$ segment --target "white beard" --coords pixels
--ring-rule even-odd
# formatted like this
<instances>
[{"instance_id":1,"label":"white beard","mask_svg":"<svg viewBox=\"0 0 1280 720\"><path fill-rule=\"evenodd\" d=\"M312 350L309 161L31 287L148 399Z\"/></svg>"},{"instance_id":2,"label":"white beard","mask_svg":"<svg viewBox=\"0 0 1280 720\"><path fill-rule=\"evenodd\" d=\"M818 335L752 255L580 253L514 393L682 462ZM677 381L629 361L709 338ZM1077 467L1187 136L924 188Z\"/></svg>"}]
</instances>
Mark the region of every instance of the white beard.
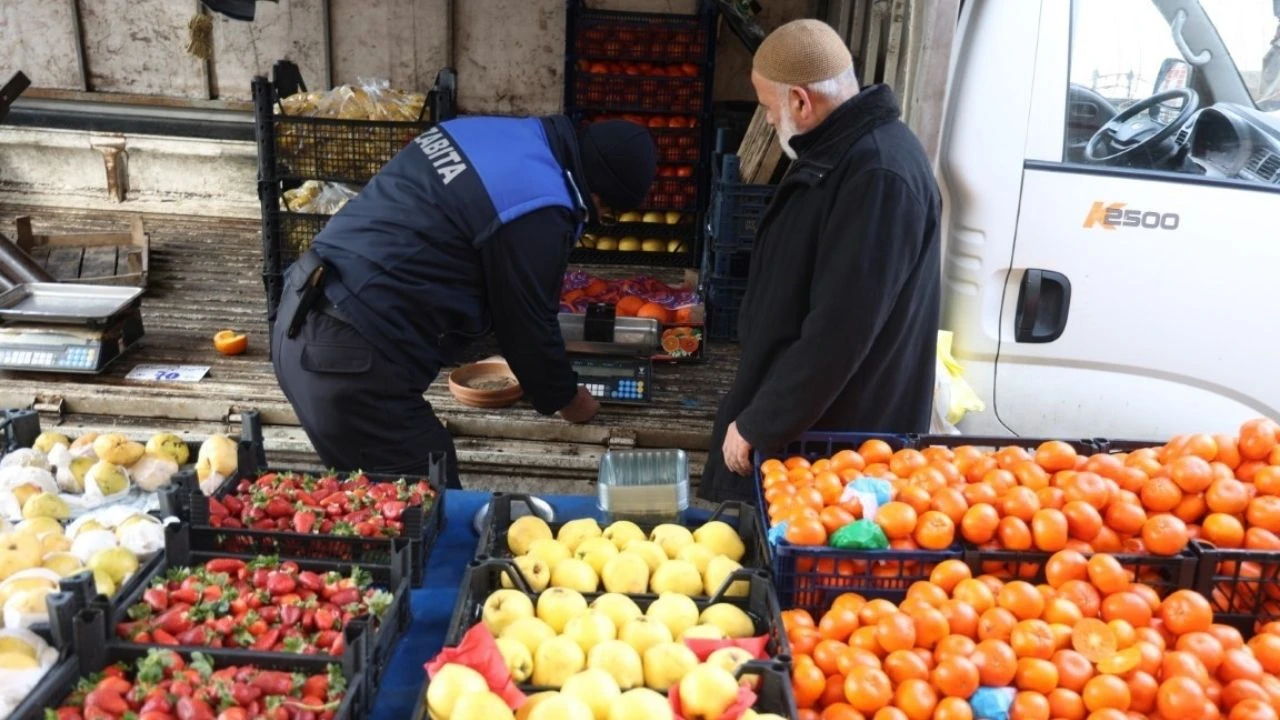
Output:
<instances>
[{"instance_id":1,"label":"white beard","mask_svg":"<svg viewBox=\"0 0 1280 720\"><path fill-rule=\"evenodd\" d=\"M779 116L779 122L776 130L780 146L784 153L792 160L797 159L797 154L791 146L790 141L797 133L796 125L788 107L784 104L780 109Z\"/></svg>"}]
</instances>

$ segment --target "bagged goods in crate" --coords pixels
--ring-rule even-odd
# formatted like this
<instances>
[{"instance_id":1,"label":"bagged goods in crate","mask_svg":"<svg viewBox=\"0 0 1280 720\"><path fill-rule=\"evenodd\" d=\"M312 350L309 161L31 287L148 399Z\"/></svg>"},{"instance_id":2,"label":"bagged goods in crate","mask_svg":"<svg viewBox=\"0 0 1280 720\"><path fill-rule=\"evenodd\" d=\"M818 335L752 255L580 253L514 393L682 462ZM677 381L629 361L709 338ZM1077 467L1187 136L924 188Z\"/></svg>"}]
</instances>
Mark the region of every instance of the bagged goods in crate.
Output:
<instances>
[{"instance_id":1,"label":"bagged goods in crate","mask_svg":"<svg viewBox=\"0 0 1280 720\"><path fill-rule=\"evenodd\" d=\"M583 271L570 271L565 274L561 294L561 312L585 313L588 305L594 302L613 303L616 307L617 315L627 317L644 317L653 318L664 324L671 322L690 322L693 316L693 309L702 302L696 289L669 286L654 278L646 276L639 276L623 280L607 280L595 277Z\"/></svg>"},{"instance_id":2,"label":"bagged goods in crate","mask_svg":"<svg viewBox=\"0 0 1280 720\"><path fill-rule=\"evenodd\" d=\"M426 99L425 94L408 92L391 88L388 80L361 78L358 85L342 85L327 91L298 92L281 100L281 106L285 114L293 116L330 118L339 119L408 122L420 119Z\"/></svg>"},{"instance_id":3,"label":"bagged goods in crate","mask_svg":"<svg viewBox=\"0 0 1280 720\"><path fill-rule=\"evenodd\" d=\"M312 180L308 180L300 186L283 192L282 205L291 212L299 213L332 215L337 213L347 202L358 194L358 190L350 185Z\"/></svg>"}]
</instances>

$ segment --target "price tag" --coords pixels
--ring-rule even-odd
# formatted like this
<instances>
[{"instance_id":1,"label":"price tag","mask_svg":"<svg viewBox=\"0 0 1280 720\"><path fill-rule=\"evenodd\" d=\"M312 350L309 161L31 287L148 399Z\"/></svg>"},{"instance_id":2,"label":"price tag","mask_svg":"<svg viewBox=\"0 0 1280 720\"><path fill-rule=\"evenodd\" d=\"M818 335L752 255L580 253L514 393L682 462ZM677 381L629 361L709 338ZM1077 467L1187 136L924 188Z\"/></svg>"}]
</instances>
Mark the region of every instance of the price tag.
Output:
<instances>
[{"instance_id":1,"label":"price tag","mask_svg":"<svg viewBox=\"0 0 1280 720\"><path fill-rule=\"evenodd\" d=\"M137 365L126 375L125 379L156 382L175 382L192 383L199 382L209 371L209 366L182 365Z\"/></svg>"}]
</instances>

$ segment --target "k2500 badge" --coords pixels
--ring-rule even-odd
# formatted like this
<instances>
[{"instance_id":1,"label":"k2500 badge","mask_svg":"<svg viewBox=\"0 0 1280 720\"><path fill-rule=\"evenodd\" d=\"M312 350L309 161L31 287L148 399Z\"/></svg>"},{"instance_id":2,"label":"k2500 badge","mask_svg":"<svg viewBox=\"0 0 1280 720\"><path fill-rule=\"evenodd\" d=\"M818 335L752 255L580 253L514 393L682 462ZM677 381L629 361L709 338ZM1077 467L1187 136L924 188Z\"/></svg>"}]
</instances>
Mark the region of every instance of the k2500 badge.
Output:
<instances>
[{"instance_id":1,"label":"k2500 badge","mask_svg":"<svg viewBox=\"0 0 1280 720\"><path fill-rule=\"evenodd\" d=\"M1119 228L1142 228L1152 230L1177 230L1180 224L1180 216L1176 213L1165 213L1132 209L1126 209L1126 203L1119 202L1107 203L1100 201L1094 201L1083 223L1084 229L1099 228L1106 230L1115 230Z\"/></svg>"}]
</instances>

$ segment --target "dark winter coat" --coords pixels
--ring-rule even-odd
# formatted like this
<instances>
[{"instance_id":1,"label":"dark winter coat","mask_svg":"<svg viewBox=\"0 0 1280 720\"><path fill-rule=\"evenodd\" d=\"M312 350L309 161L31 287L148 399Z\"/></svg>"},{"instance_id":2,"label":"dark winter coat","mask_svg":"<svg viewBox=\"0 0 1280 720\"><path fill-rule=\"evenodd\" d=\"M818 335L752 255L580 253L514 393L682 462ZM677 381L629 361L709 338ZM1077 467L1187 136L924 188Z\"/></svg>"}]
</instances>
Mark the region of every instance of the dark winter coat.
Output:
<instances>
[{"instance_id":1,"label":"dark winter coat","mask_svg":"<svg viewBox=\"0 0 1280 720\"><path fill-rule=\"evenodd\" d=\"M720 452L728 425L736 420L739 431L755 450L781 450L807 430L907 432L927 432L931 415L940 302L940 194L928 159L914 134L900 121L897 100L886 85L870 86L835 110L820 126L790 141L797 155L763 218L753 252L746 294L740 312L741 360L733 386L720 404L700 493L706 499L755 499L754 479L740 478L725 467Z\"/></svg>"}]
</instances>

